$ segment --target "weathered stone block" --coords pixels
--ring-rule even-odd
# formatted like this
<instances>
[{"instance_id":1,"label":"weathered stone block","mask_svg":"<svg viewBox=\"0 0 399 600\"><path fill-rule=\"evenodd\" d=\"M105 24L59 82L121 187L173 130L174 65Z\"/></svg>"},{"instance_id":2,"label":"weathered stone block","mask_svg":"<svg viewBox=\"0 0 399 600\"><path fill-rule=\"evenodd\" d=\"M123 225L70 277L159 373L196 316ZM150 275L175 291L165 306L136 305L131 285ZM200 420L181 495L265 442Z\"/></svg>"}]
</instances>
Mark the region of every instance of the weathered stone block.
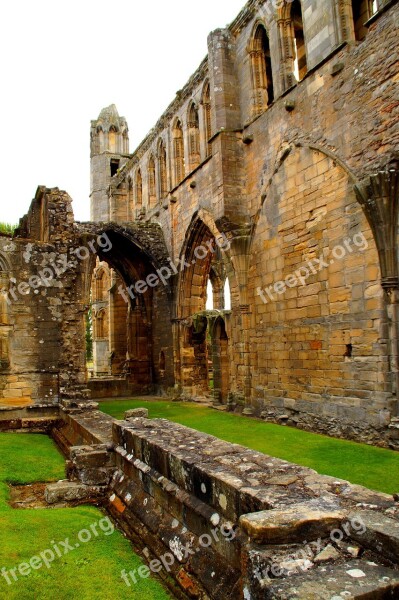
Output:
<instances>
[{"instance_id":1,"label":"weathered stone block","mask_svg":"<svg viewBox=\"0 0 399 600\"><path fill-rule=\"evenodd\" d=\"M241 516L240 521L241 526L251 539L258 543L271 544L286 544L314 540L320 537L328 537L332 530L339 527L345 517L345 512L333 506L327 507L320 498L317 502L313 501L288 507L283 510L271 510Z\"/></svg>"},{"instance_id":2,"label":"weathered stone block","mask_svg":"<svg viewBox=\"0 0 399 600\"><path fill-rule=\"evenodd\" d=\"M48 485L45 490L45 499L47 503L52 504L67 502L77 502L99 498L105 492L105 488L100 488L96 486L90 486L78 483L67 481L62 481Z\"/></svg>"},{"instance_id":3,"label":"weathered stone block","mask_svg":"<svg viewBox=\"0 0 399 600\"><path fill-rule=\"evenodd\" d=\"M351 530L351 537L364 546L373 550L377 550L379 553L395 563L399 563L399 521L390 518L380 513L369 510L367 511L358 511L355 516L360 519L363 526L359 531Z\"/></svg>"},{"instance_id":4,"label":"weathered stone block","mask_svg":"<svg viewBox=\"0 0 399 600\"><path fill-rule=\"evenodd\" d=\"M133 418L149 418L149 410L145 408L135 408L137 409L132 409L125 412L124 417L127 420Z\"/></svg>"}]
</instances>

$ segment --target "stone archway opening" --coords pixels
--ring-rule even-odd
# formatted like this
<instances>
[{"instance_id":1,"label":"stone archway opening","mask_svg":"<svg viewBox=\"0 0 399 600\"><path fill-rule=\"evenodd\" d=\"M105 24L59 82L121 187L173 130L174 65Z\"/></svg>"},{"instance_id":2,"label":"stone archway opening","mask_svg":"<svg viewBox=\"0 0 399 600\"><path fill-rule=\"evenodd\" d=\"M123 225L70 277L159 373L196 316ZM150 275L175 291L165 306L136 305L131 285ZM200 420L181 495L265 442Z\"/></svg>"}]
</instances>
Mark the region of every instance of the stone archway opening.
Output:
<instances>
[{"instance_id":1,"label":"stone archway opening","mask_svg":"<svg viewBox=\"0 0 399 600\"><path fill-rule=\"evenodd\" d=\"M216 365L218 376L220 372L218 359L214 355L215 351L220 353L221 341L216 345L213 336L213 325L216 317L223 314L225 305L224 294L226 275L225 257L226 239L212 230L199 218L193 225L185 243L181 258L186 268L180 273L178 315L177 324L179 331L176 337L178 345L174 354L181 358L176 363L176 377L186 394L199 398L215 398L214 364ZM221 398L227 398L228 383L223 383L223 395L220 394L220 382L218 378L217 385L217 402L222 402Z\"/></svg>"},{"instance_id":2,"label":"stone archway opening","mask_svg":"<svg viewBox=\"0 0 399 600\"><path fill-rule=\"evenodd\" d=\"M106 247L98 249L97 256L91 261L86 274L86 311L91 312L93 353L92 376L88 380L88 384L94 398L154 392L157 385L173 386L172 339L170 309L170 294L168 282L150 285L160 267L160 262L149 252L134 231L106 228L100 233L108 243ZM164 361L158 359L163 351ZM87 347L87 321L86 323L86 349Z\"/></svg>"}]
</instances>

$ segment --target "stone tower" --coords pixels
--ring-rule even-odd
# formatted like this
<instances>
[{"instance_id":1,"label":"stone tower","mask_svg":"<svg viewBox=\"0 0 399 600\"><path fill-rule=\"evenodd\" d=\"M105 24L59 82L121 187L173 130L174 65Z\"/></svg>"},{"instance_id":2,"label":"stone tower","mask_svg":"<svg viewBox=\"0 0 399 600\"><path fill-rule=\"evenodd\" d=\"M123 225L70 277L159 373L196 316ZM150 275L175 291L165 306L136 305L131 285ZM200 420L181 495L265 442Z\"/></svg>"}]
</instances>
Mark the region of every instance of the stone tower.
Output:
<instances>
[{"instance_id":1,"label":"stone tower","mask_svg":"<svg viewBox=\"0 0 399 600\"><path fill-rule=\"evenodd\" d=\"M119 116L116 106L113 104L102 110L97 120L91 121L91 191L90 195L91 205L91 220L107 222L112 220L112 211L108 191L111 180L125 163L129 157L129 147L128 126L125 118Z\"/></svg>"}]
</instances>

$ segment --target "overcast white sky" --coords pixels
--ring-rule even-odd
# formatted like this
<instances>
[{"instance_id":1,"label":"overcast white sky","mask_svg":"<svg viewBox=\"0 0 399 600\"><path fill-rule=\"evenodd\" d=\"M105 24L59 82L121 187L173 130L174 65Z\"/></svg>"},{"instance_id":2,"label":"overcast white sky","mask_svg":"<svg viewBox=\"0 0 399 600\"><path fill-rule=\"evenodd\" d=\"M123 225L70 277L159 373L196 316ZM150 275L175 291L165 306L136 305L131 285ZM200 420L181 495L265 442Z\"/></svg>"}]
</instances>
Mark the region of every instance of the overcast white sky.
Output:
<instances>
[{"instance_id":1,"label":"overcast white sky","mask_svg":"<svg viewBox=\"0 0 399 600\"><path fill-rule=\"evenodd\" d=\"M90 120L96 118L103 107L115 102L121 115L127 118L130 131L130 152L134 150L206 55L208 33L231 22L245 4L245 0L155 0L149 1L123 0L116 2L100 0L71 0L64 2L45 0L22 0L13 2L3 2L0 9L1 101L2 128L0 149L1 181L0 221L15 223L25 214L39 184L64 189L72 196L76 220L89 220L89 142Z\"/></svg>"}]
</instances>

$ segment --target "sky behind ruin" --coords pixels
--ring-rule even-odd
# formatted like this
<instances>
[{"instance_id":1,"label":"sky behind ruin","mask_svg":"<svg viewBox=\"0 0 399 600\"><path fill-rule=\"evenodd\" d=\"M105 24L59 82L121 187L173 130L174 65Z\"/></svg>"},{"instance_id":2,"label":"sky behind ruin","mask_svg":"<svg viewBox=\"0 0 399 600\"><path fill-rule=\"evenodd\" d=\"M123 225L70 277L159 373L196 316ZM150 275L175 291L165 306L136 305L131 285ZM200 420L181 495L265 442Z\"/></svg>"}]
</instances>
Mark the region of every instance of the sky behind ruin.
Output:
<instances>
[{"instance_id":1,"label":"sky behind ruin","mask_svg":"<svg viewBox=\"0 0 399 600\"><path fill-rule=\"evenodd\" d=\"M96 118L103 107L115 102L121 115L127 117L130 133L130 152L134 150L199 65L207 52L207 35L214 29L225 26L232 21L245 4L245 0L202 0L198 2L179 0L140 2L136 0L120 0L117 4L99 0L71 0L65 3L43 0L33 2L23 0L17 3L3 3L0 10L1 89L0 104L3 117L0 149L1 157L2 191L0 221L15 223L26 213L38 185L63 188L72 196L76 220L89 220L89 180L90 176L89 149L90 121Z\"/></svg>"}]
</instances>

